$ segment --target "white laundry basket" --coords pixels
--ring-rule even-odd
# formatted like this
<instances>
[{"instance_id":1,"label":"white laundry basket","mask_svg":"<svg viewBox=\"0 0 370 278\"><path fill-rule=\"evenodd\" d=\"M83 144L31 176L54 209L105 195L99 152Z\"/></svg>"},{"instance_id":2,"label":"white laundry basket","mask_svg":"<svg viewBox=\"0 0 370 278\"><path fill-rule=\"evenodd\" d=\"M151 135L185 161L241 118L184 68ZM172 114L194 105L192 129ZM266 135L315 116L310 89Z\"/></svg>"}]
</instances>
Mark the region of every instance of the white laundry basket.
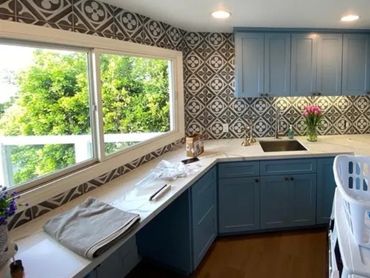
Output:
<instances>
[{"instance_id":1,"label":"white laundry basket","mask_svg":"<svg viewBox=\"0 0 370 278\"><path fill-rule=\"evenodd\" d=\"M366 156L340 155L335 158L333 168L337 186L344 200L346 216L347 221L357 244L367 247L370 247L370 157Z\"/></svg>"}]
</instances>

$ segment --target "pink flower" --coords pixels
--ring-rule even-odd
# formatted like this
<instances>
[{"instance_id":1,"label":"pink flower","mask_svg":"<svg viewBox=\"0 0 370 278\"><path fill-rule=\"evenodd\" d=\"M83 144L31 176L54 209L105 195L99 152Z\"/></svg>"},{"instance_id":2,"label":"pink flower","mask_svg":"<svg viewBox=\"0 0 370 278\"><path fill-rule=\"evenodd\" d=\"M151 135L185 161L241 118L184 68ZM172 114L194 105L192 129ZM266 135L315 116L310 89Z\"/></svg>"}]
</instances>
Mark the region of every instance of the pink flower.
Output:
<instances>
[{"instance_id":1,"label":"pink flower","mask_svg":"<svg viewBox=\"0 0 370 278\"><path fill-rule=\"evenodd\" d=\"M308 105L304 107L303 112L303 117L305 118L305 122L307 126L315 126L315 127L320 123L322 116L322 112L321 108L317 105Z\"/></svg>"}]
</instances>

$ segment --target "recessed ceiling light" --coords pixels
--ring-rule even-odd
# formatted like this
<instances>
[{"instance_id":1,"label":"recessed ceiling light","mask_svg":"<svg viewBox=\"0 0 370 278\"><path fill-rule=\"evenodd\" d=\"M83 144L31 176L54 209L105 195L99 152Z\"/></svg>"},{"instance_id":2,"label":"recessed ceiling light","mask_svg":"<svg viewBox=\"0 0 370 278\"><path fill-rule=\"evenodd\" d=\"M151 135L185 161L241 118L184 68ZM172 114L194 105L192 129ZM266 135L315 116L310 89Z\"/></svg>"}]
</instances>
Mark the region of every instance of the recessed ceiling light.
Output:
<instances>
[{"instance_id":1,"label":"recessed ceiling light","mask_svg":"<svg viewBox=\"0 0 370 278\"><path fill-rule=\"evenodd\" d=\"M223 10L220 10L212 12L212 16L217 19L226 19L230 17L231 13L227 11Z\"/></svg>"},{"instance_id":2,"label":"recessed ceiling light","mask_svg":"<svg viewBox=\"0 0 370 278\"><path fill-rule=\"evenodd\" d=\"M359 18L359 16L357 15L352 14L348 15L341 17L341 21L345 22L349 22L358 20Z\"/></svg>"}]
</instances>

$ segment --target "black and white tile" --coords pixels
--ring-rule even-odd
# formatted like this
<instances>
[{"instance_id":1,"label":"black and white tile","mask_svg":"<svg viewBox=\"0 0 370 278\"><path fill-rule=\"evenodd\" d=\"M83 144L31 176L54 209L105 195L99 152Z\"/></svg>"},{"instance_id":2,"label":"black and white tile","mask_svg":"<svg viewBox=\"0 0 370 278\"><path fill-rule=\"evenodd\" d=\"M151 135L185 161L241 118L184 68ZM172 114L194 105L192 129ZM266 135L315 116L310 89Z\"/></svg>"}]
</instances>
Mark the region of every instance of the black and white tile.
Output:
<instances>
[{"instance_id":1,"label":"black and white tile","mask_svg":"<svg viewBox=\"0 0 370 278\"><path fill-rule=\"evenodd\" d=\"M5 20L9 20L14 21L15 19L16 4L16 0L0 0L0 19Z\"/></svg>"},{"instance_id":2,"label":"black and white tile","mask_svg":"<svg viewBox=\"0 0 370 278\"><path fill-rule=\"evenodd\" d=\"M356 134L369 133L370 111L370 97L363 96L355 97L344 96L340 97L314 97L260 98L234 98L234 57L234 44L232 34L216 33L200 33L188 32L185 36L183 49L184 57L185 92L185 99L190 99L185 105L186 133L190 135L197 132L201 132L205 138L211 139L226 138L239 138L245 136L245 126L253 126L254 136L273 136L277 107L281 114L281 130L286 131L292 124L296 134L304 135L304 126L302 113L303 107L309 104L318 104L324 111L325 115L322 126L319 130L319 134ZM194 103L202 103L207 109L194 111ZM223 133L219 127L224 123L229 124L229 133Z\"/></svg>"},{"instance_id":3,"label":"black and white tile","mask_svg":"<svg viewBox=\"0 0 370 278\"><path fill-rule=\"evenodd\" d=\"M67 30L71 30L73 26L73 0L16 0L16 11L15 16L17 21L24 23L50 27Z\"/></svg>"},{"instance_id":4,"label":"black and white tile","mask_svg":"<svg viewBox=\"0 0 370 278\"><path fill-rule=\"evenodd\" d=\"M74 22L74 31L82 33L91 34L109 38L114 38L116 33L116 27L115 23L114 18L115 7L104 3L92 0L74 0L73 10Z\"/></svg>"}]
</instances>

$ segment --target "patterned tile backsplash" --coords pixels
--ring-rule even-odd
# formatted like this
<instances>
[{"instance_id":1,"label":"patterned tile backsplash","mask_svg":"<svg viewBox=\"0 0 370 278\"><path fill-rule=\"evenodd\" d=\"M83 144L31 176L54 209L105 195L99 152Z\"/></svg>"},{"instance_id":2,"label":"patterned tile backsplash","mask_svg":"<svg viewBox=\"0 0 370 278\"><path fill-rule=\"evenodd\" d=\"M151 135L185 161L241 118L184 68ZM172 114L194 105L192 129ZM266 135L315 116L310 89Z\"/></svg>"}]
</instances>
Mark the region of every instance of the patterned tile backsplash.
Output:
<instances>
[{"instance_id":1,"label":"patterned tile backsplash","mask_svg":"<svg viewBox=\"0 0 370 278\"><path fill-rule=\"evenodd\" d=\"M277 111L280 111L281 119L281 132L286 132L291 124L297 135L304 135L304 129L302 111L304 106L310 104L319 104L324 111L323 125L319 130L319 134L359 134L370 133L370 96L349 97L345 96L337 97L298 97L264 98L234 98L234 43L232 34L218 33L193 33L189 32L185 35L183 51L184 55L185 105L186 134L199 133L208 139L231 138L239 138L244 136L246 126L253 128L254 135L258 137L269 137L274 135L274 128ZM224 134L222 126L226 122L229 126L229 132Z\"/></svg>"},{"instance_id":2,"label":"patterned tile backsplash","mask_svg":"<svg viewBox=\"0 0 370 278\"><path fill-rule=\"evenodd\" d=\"M182 51L184 56L185 120L187 134L200 133L207 139L234 138L243 137L246 125L253 128L256 137L273 136L274 121L278 107L281 114L281 126L283 132L291 123L297 134L303 134L302 113L303 106L312 103L318 104L325 110L325 117L319 134L343 134L370 133L370 97L262 98L239 99L234 97L234 46L233 35L229 33L202 33L188 32L162 22L156 21L144 16L94 0L0 0L0 19L77 32ZM180 142L175 142L130 163L116 168L103 175L23 211L15 215L9 223L9 230L17 227L61 205L130 171L170 150ZM223 133L222 123L229 123L229 133Z\"/></svg>"}]
</instances>

